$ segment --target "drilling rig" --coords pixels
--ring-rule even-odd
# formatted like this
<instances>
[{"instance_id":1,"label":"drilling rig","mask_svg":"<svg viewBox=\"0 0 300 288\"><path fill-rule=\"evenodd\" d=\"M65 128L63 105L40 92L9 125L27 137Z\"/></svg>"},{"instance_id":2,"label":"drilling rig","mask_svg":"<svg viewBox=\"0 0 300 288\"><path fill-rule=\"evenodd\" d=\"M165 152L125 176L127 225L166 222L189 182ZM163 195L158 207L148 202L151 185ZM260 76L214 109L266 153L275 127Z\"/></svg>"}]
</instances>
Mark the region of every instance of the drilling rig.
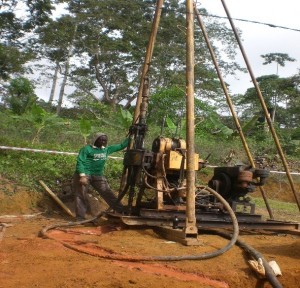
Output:
<instances>
[{"instance_id":1,"label":"drilling rig","mask_svg":"<svg viewBox=\"0 0 300 288\"><path fill-rule=\"evenodd\" d=\"M162 9L163 1L158 0L142 72L133 123L130 128L129 133L131 139L124 156L122 181L120 186L118 201L122 201L127 207L125 214L120 217L125 224L132 225L146 225L160 227L172 227L180 237L186 243L197 238L198 230L204 227L228 227L231 223L229 209L234 212L240 224L244 227L258 228L264 226L274 228L284 225L275 221L265 223L260 215L255 214L255 206L249 199L248 194L254 191L256 187L263 187L270 172L264 169L256 169L251 160L249 165L243 165L231 167L216 167L212 177L205 186L196 186L196 173L204 167L207 161L202 159L199 154L195 152L194 109L194 22L195 8L192 0L186 0L186 139L178 138L171 138L160 136L153 140L151 149L145 148L145 138L148 130L147 117L150 89L150 80L149 69Z\"/></svg>"},{"instance_id":2,"label":"drilling rig","mask_svg":"<svg viewBox=\"0 0 300 288\"><path fill-rule=\"evenodd\" d=\"M140 106L140 113L137 123L133 124L130 129L131 140L124 156L124 166L123 179L118 200L124 200L127 205L126 215L121 216L123 222L130 225L170 226L174 229L183 229L180 239L185 239L184 244L193 245L199 227L206 223L218 225L220 221L227 224L231 222L226 206L220 201L220 197L230 205L232 210L238 215L240 220L257 222L261 216L255 214L255 205L249 201L248 194L255 191L255 187L264 185L269 173L266 169L255 169L250 166L216 167L213 176L206 186L196 186L195 181L190 192L187 183L187 155L188 149L187 142L181 138L170 138L159 136L153 140L151 150L147 150L144 146L145 137L148 128L146 122L149 93L149 80L146 76L143 87L142 100ZM193 174L206 166L206 160L201 159L200 154L194 153L193 162ZM194 201L193 206L188 207L188 198L191 193ZM212 190L217 192L220 196L212 195ZM191 213L192 221L188 220ZM177 235L176 240L180 241ZM174 240L174 236L169 238Z\"/></svg>"}]
</instances>

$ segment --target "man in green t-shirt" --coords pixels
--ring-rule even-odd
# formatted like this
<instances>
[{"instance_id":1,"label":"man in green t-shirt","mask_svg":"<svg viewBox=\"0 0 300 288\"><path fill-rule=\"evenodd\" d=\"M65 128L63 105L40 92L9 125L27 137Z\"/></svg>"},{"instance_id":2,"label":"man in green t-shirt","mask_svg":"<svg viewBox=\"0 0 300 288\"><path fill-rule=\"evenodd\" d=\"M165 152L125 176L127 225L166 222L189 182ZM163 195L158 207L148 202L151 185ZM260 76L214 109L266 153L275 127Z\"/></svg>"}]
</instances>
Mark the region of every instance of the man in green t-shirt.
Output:
<instances>
[{"instance_id":1,"label":"man in green t-shirt","mask_svg":"<svg viewBox=\"0 0 300 288\"><path fill-rule=\"evenodd\" d=\"M112 209L120 213L122 213L124 206L120 203L116 205L117 198L111 190L105 177L104 176L104 171L105 165L108 155L121 150L127 147L130 138L125 139L121 144L107 146L108 138L106 134L102 133L97 133L93 145L87 145L80 149L77 159L75 175L73 181L75 193L75 211L77 220L84 220L85 218L88 207L88 200L87 196L88 186L90 183L94 188Z\"/></svg>"}]
</instances>

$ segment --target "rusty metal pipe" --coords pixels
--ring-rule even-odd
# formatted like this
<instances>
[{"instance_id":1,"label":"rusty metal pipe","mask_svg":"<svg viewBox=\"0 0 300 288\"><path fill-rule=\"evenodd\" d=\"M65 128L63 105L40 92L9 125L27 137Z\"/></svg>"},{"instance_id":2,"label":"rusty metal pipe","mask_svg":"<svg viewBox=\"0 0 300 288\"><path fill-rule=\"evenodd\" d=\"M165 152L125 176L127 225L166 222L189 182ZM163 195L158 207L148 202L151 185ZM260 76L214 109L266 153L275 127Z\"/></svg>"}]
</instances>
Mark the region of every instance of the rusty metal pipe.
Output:
<instances>
[{"instance_id":1,"label":"rusty metal pipe","mask_svg":"<svg viewBox=\"0 0 300 288\"><path fill-rule=\"evenodd\" d=\"M147 76L144 77L143 91L142 96L142 100L140 106L139 124L146 124L146 118L148 110L149 94L149 77Z\"/></svg>"},{"instance_id":2,"label":"rusty metal pipe","mask_svg":"<svg viewBox=\"0 0 300 288\"><path fill-rule=\"evenodd\" d=\"M224 0L221 0L222 4L227 15L227 17L230 23L235 36L238 43L251 78L254 85L263 110L269 127L274 141L286 172L287 177L288 179L298 207L299 211L300 211L300 198L296 191L294 183L290 172L289 167L282 149L278 138L270 117L263 97L258 84L255 77L250 64L247 57L239 36L236 29L232 19L226 5Z\"/></svg>"},{"instance_id":3,"label":"rusty metal pipe","mask_svg":"<svg viewBox=\"0 0 300 288\"><path fill-rule=\"evenodd\" d=\"M237 115L226 85L220 70L219 67L214 51L210 42L209 39L205 26L202 20L199 12L194 3L194 9L197 19L199 25L201 29L207 45L213 62L220 81L220 83L224 92L228 106L229 106L235 125L241 139L244 148L250 163L253 168L255 168L255 164L249 148ZM270 217L272 219L274 218L270 207L264 190L263 187L259 187Z\"/></svg>"},{"instance_id":4,"label":"rusty metal pipe","mask_svg":"<svg viewBox=\"0 0 300 288\"><path fill-rule=\"evenodd\" d=\"M156 7L156 9L153 22L152 24L152 28L150 36L148 45L146 50L146 54L143 66L140 83L137 99L134 115L133 120L133 124L136 123L138 116L139 118L140 110L140 105L142 101L143 87L144 83L144 79L147 74L148 73L151 62L154 46L159 25L161 14L162 7L164 0L157 0Z\"/></svg>"},{"instance_id":5,"label":"rusty metal pipe","mask_svg":"<svg viewBox=\"0 0 300 288\"><path fill-rule=\"evenodd\" d=\"M194 111L194 25L193 4L193 0L187 0L186 3L186 60L186 124L187 159L187 168L186 172L187 186L187 196L186 223L186 234L193 233L197 233L196 221L195 212L195 149L194 144L195 140L194 131L194 124L195 120Z\"/></svg>"}]
</instances>

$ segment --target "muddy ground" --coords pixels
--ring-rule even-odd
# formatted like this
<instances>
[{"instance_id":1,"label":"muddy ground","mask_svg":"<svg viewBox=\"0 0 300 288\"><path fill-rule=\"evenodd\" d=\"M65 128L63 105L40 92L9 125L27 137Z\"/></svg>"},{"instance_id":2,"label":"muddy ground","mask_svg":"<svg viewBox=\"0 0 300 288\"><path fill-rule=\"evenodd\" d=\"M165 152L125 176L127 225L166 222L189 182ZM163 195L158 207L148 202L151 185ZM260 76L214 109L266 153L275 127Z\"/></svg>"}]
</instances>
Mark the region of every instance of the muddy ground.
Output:
<instances>
[{"instance_id":1,"label":"muddy ground","mask_svg":"<svg viewBox=\"0 0 300 288\"><path fill-rule=\"evenodd\" d=\"M206 260L187 260L174 262L160 261L127 261L143 256L174 255L196 255L212 251L222 247L229 241L221 237L200 232L199 237L200 245L187 247L167 240L163 238L150 228L141 228L124 226L106 219L101 219L96 223L50 230L46 233L46 237L41 237L41 231L46 227L60 223L68 223L73 219L62 211L44 192L41 187L41 193L32 192L1 179L0 206L0 288L13 287L115 287L119 288L162 287L182 288L189 287L272 287L268 282L260 278L248 265L249 255L236 246L220 256ZM277 278L282 285L288 288L299 287L300 279L300 235L280 232L252 231L241 231L240 238L261 253L267 261L276 260L283 274ZM300 222L300 217L293 217L291 220ZM280 215L286 217L290 215Z\"/></svg>"}]
</instances>

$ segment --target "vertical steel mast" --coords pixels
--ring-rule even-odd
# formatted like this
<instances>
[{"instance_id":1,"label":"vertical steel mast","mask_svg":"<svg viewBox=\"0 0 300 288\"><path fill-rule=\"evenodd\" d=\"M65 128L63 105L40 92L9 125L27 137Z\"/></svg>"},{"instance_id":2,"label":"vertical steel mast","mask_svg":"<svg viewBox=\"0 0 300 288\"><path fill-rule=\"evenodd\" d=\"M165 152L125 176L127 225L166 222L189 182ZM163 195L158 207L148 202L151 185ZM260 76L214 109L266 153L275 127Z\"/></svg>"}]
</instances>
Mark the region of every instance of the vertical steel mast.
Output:
<instances>
[{"instance_id":1,"label":"vertical steel mast","mask_svg":"<svg viewBox=\"0 0 300 288\"><path fill-rule=\"evenodd\" d=\"M155 13L150 36L148 45L146 50L146 54L144 62L142 71L140 84L137 99L136 106L133 119L133 124L135 124L136 123L140 113L140 107L142 100L143 87L145 79L148 73L150 66L155 43L158 29L160 21L162 8L164 0L157 0Z\"/></svg>"},{"instance_id":2,"label":"vertical steel mast","mask_svg":"<svg viewBox=\"0 0 300 288\"><path fill-rule=\"evenodd\" d=\"M194 144L195 138L194 124L195 120L194 113L194 27L193 0L186 0L186 70L186 123L187 159L186 177L187 181L186 225L185 230L185 235L197 235L198 233L196 224L195 209L195 148Z\"/></svg>"}]
</instances>

